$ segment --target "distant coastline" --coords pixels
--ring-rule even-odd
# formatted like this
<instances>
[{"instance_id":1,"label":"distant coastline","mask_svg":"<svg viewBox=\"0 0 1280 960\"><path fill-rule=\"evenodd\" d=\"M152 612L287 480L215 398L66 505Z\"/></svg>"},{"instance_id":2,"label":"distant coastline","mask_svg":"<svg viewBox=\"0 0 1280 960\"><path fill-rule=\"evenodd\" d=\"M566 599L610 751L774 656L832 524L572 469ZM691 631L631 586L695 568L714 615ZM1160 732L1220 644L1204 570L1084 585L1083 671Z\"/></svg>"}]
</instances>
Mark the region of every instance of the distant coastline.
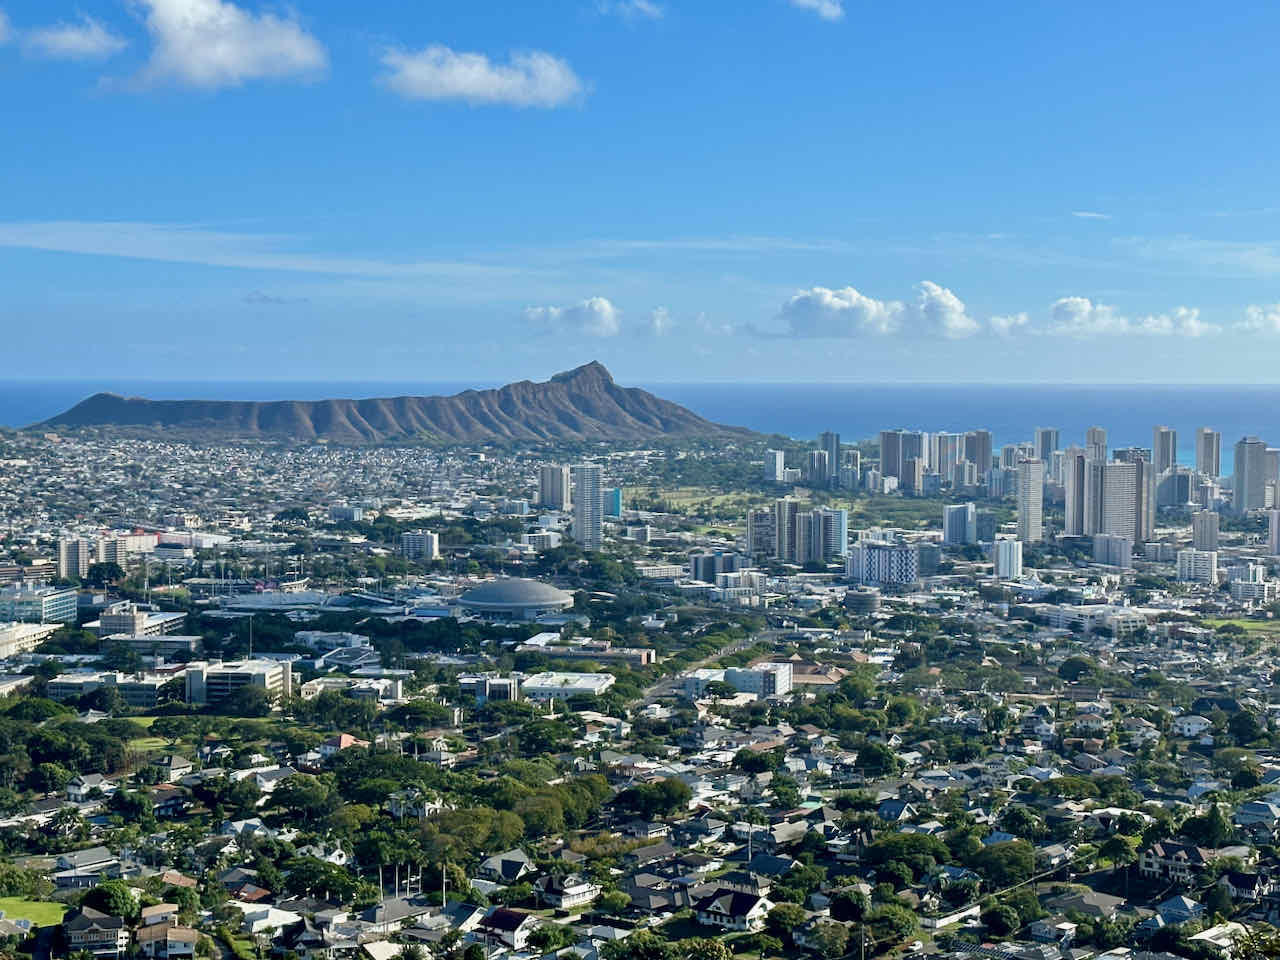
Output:
<instances>
[{"instance_id":1,"label":"distant coastline","mask_svg":"<svg viewBox=\"0 0 1280 960\"><path fill-rule=\"evenodd\" d=\"M883 428L900 427L934 430L992 429L997 445L1030 438L1036 425L1060 428L1064 444L1083 441L1084 428L1097 423L1108 429L1111 446L1151 445L1151 427L1162 423L1178 429L1180 462L1191 462L1194 428L1208 425L1222 432L1225 446L1250 433L1280 444L1280 431L1268 436L1270 415L1280 397L1280 386L1176 385L1062 386L961 384L656 383L640 382L635 384L715 421L810 440L823 429L837 429L848 443L867 439ZM462 390L491 388L497 383L446 381L181 381L98 379L92 380L0 380L0 427L22 427L51 417L100 390L157 399L306 400L347 397L452 395Z\"/></svg>"}]
</instances>

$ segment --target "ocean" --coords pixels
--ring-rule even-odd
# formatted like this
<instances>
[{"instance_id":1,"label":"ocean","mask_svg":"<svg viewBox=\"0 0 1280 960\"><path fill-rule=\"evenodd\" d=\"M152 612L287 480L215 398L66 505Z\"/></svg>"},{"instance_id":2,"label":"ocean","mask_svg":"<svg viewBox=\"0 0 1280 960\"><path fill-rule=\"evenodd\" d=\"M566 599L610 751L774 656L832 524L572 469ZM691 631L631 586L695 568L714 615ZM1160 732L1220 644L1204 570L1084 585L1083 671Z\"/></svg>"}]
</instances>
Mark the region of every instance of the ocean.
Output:
<instances>
[{"instance_id":1,"label":"ocean","mask_svg":"<svg viewBox=\"0 0 1280 960\"><path fill-rule=\"evenodd\" d=\"M1204 425L1223 433L1223 469L1229 472L1230 446L1244 434L1280 443L1280 431L1272 421L1280 395L1280 386L1154 385L905 384L655 383L639 385L717 422L809 440L824 430L838 431L846 443L873 437L879 430L898 427L934 431L992 430L996 445L1032 439L1035 427L1058 427L1062 445L1083 444L1085 430L1094 424L1106 427L1111 447L1151 446L1153 426L1166 425L1178 430L1179 461L1194 464L1194 429ZM497 383L401 381L290 381L0 380L0 426L23 427L54 416L95 392L108 391L157 399L295 400L406 395L449 395L464 389L491 387Z\"/></svg>"}]
</instances>

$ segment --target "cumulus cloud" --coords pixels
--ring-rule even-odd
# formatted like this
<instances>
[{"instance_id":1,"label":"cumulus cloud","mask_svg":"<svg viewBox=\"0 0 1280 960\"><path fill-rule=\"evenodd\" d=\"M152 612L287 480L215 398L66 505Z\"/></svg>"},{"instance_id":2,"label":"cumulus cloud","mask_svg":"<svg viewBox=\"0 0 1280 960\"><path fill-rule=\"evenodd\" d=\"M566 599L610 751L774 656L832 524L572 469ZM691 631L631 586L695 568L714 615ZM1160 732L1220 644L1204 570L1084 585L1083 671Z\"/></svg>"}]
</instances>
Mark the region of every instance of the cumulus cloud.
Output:
<instances>
[{"instance_id":1,"label":"cumulus cloud","mask_svg":"<svg viewBox=\"0 0 1280 960\"><path fill-rule=\"evenodd\" d=\"M266 12L255 14L227 0L138 0L146 10L145 22L154 42L154 50L141 78L148 83L172 80L190 86L210 89L238 85L253 79L296 77L325 69L328 57L322 44L293 17Z\"/></svg>"},{"instance_id":2,"label":"cumulus cloud","mask_svg":"<svg viewBox=\"0 0 1280 960\"><path fill-rule=\"evenodd\" d=\"M1002 336L1008 336L1027 329L1030 324L1030 317L1025 311L1010 315L992 316L989 321L989 325L993 332Z\"/></svg>"},{"instance_id":3,"label":"cumulus cloud","mask_svg":"<svg viewBox=\"0 0 1280 960\"><path fill-rule=\"evenodd\" d=\"M964 303L950 290L930 281L925 281L918 285L916 299L910 304L895 300L880 300L869 297L850 287L834 290L819 286L797 293L783 305L780 316L793 336L830 338L857 336L861 334L890 335L907 328L927 330L951 339L970 336L980 329L979 323L967 314Z\"/></svg>"},{"instance_id":4,"label":"cumulus cloud","mask_svg":"<svg viewBox=\"0 0 1280 960\"><path fill-rule=\"evenodd\" d=\"M604 14L617 16L630 20L645 19L652 20L661 19L665 13L664 7L649 0L600 0L598 7L599 11Z\"/></svg>"},{"instance_id":5,"label":"cumulus cloud","mask_svg":"<svg viewBox=\"0 0 1280 960\"><path fill-rule=\"evenodd\" d=\"M815 13L824 20L833 21L843 19L844 11L841 0L790 0L792 6L798 8L811 11Z\"/></svg>"},{"instance_id":6,"label":"cumulus cloud","mask_svg":"<svg viewBox=\"0 0 1280 960\"><path fill-rule=\"evenodd\" d=\"M916 315L925 326L953 339L970 336L979 331L979 323L967 315L964 303L950 290L930 281L924 281L919 285L916 306Z\"/></svg>"},{"instance_id":7,"label":"cumulus cloud","mask_svg":"<svg viewBox=\"0 0 1280 960\"><path fill-rule=\"evenodd\" d=\"M1261 333L1280 333L1280 303L1266 305L1251 305L1246 308L1245 318L1236 325L1237 329L1248 332Z\"/></svg>"},{"instance_id":8,"label":"cumulus cloud","mask_svg":"<svg viewBox=\"0 0 1280 960\"><path fill-rule=\"evenodd\" d=\"M386 71L382 79L386 86L407 99L442 101L461 101L475 105L503 104L520 107L553 108L571 102L583 93L584 85L566 61L542 51L513 53L508 63L497 63L480 53L458 52L442 45L433 45L417 52L394 49L385 52L381 60Z\"/></svg>"},{"instance_id":9,"label":"cumulus cloud","mask_svg":"<svg viewBox=\"0 0 1280 960\"><path fill-rule=\"evenodd\" d=\"M84 15L78 23L61 23L51 26L28 31L23 38L24 50L33 55L53 59L75 60L104 59L122 51L127 45L126 41L90 17Z\"/></svg>"},{"instance_id":10,"label":"cumulus cloud","mask_svg":"<svg viewBox=\"0 0 1280 960\"><path fill-rule=\"evenodd\" d=\"M1050 333L1082 337L1117 334L1139 334L1195 338L1220 332L1220 327L1200 319L1198 309L1179 306L1170 313L1144 316L1131 319L1121 314L1112 306L1095 302L1083 297L1064 297L1055 302L1051 308Z\"/></svg>"},{"instance_id":11,"label":"cumulus cloud","mask_svg":"<svg viewBox=\"0 0 1280 960\"><path fill-rule=\"evenodd\" d=\"M525 308L524 317L531 325L539 326L558 332L599 337L614 337L621 331L620 312L606 297L594 296L574 305L565 307L547 306Z\"/></svg>"},{"instance_id":12,"label":"cumulus cloud","mask_svg":"<svg viewBox=\"0 0 1280 960\"><path fill-rule=\"evenodd\" d=\"M892 334L900 329L907 306L898 301L883 301L868 297L850 286L834 290L823 287L816 287L795 294L783 305L780 315L788 324L790 333L795 336L826 338L855 336L859 334Z\"/></svg>"}]
</instances>

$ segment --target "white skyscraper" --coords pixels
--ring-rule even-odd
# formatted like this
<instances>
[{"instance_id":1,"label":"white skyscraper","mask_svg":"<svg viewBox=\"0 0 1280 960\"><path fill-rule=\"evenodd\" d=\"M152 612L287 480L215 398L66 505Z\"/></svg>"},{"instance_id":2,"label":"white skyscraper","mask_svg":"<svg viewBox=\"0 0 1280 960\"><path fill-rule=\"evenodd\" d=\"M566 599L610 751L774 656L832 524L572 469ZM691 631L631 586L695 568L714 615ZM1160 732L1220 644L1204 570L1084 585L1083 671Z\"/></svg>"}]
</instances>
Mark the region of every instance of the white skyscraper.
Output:
<instances>
[{"instance_id":1,"label":"white skyscraper","mask_svg":"<svg viewBox=\"0 0 1280 960\"><path fill-rule=\"evenodd\" d=\"M1206 427L1197 428L1196 437L1196 472L1206 477L1216 478L1221 475L1221 433Z\"/></svg>"},{"instance_id":2,"label":"white skyscraper","mask_svg":"<svg viewBox=\"0 0 1280 960\"><path fill-rule=\"evenodd\" d=\"M1017 465L1017 508L1018 539L1027 543L1040 543L1043 539L1043 508L1044 464L1039 460L1024 460Z\"/></svg>"},{"instance_id":3,"label":"white skyscraper","mask_svg":"<svg viewBox=\"0 0 1280 960\"><path fill-rule=\"evenodd\" d=\"M768 449L765 454L764 476L765 482L776 483L782 483L784 479L785 465L785 452L780 450Z\"/></svg>"},{"instance_id":4,"label":"white skyscraper","mask_svg":"<svg viewBox=\"0 0 1280 960\"><path fill-rule=\"evenodd\" d=\"M1177 464L1177 444L1176 431L1172 428L1165 426L1158 426L1153 429L1153 441L1152 452L1154 467L1157 475L1162 474L1171 469Z\"/></svg>"},{"instance_id":5,"label":"white skyscraper","mask_svg":"<svg viewBox=\"0 0 1280 960\"><path fill-rule=\"evenodd\" d=\"M976 508L974 503L944 505L943 516L943 544L960 545L977 543L976 520Z\"/></svg>"},{"instance_id":6,"label":"white skyscraper","mask_svg":"<svg viewBox=\"0 0 1280 960\"><path fill-rule=\"evenodd\" d=\"M539 505L550 509L565 510L570 504L570 471L568 467L546 464L539 467Z\"/></svg>"},{"instance_id":7,"label":"white skyscraper","mask_svg":"<svg viewBox=\"0 0 1280 960\"><path fill-rule=\"evenodd\" d=\"M599 551L602 545L603 503L602 471L600 466L592 464L579 464L572 467L573 489L573 537L584 550Z\"/></svg>"},{"instance_id":8,"label":"white skyscraper","mask_svg":"<svg viewBox=\"0 0 1280 960\"><path fill-rule=\"evenodd\" d=\"M417 560L432 561L439 557L439 537L437 533L429 531L413 531L402 533L401 538L402 553L407 560Z\"/></svg>"},{"instance_id":9,"label":"white skyscraper","mask_svg":"<svg viewBox=\"0 0 1280 960\"><path fill-rule=\"evenodd\" d=\"M1203 551L1192 549L1185 549L1178 552L1177 557L1177 579L1182 581L1212 584L1217 583L1217 553L1212 551Z\"/></svg>"},{"instance_id":10,"label":"white skyscraper","mask_svg":"<svg viewBox=\"0 0 1280 960\"><path fill-rule=\"evenodd\" d=\"M1128 537L1137 541L1137 500L1138 464L1118 461L1105 463L1103 474L1100 528L1097 532Z\"/></svg>"},{"instance_id":11,"label":"white skyscraper","mask_svg":"<svg viewBox=\"0 0 1280 960\"><path fill-rule=\"evenodd\" d=\"M1269 553L1273 556L1280 556L1280 509L1274 509L1269 512L1268 518L1269 524L1269 535L1268 540L1269 548Z\"/></svg>"},{"instance_id":12,"label":"white skyscraper","mask_svg":"<svg viewBox=\"0 0 1280 960\"><path fill-rule=\"evenodd\" d=\"M1018 539L998 539L993 543L991 557L994 568L994 575L1000 579L1020 579L1023 573L1022 558L1022 544Z\"/></svg>"}]
</instances>

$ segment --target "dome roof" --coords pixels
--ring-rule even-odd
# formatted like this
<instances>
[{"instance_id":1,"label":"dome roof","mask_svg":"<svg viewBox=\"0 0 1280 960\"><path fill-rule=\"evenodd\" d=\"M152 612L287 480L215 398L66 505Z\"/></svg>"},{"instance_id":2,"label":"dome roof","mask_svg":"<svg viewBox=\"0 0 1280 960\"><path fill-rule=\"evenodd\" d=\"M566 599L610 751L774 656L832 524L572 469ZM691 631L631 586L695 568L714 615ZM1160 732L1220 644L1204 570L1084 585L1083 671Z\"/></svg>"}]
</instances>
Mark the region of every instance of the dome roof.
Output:
<instances>
[{"instance_id":1,"label":"dome roof","mask_svg":"<svg viewBox=\"0 0 1280 960\"><path fill-rule=\"evenodd\" d=\"M461 595L460 601L464 606L509 607L562 606L573 605L573 595L547 584L534 580L519 578L505 578L481 584Z\"/></svg>"}]
</instances>

